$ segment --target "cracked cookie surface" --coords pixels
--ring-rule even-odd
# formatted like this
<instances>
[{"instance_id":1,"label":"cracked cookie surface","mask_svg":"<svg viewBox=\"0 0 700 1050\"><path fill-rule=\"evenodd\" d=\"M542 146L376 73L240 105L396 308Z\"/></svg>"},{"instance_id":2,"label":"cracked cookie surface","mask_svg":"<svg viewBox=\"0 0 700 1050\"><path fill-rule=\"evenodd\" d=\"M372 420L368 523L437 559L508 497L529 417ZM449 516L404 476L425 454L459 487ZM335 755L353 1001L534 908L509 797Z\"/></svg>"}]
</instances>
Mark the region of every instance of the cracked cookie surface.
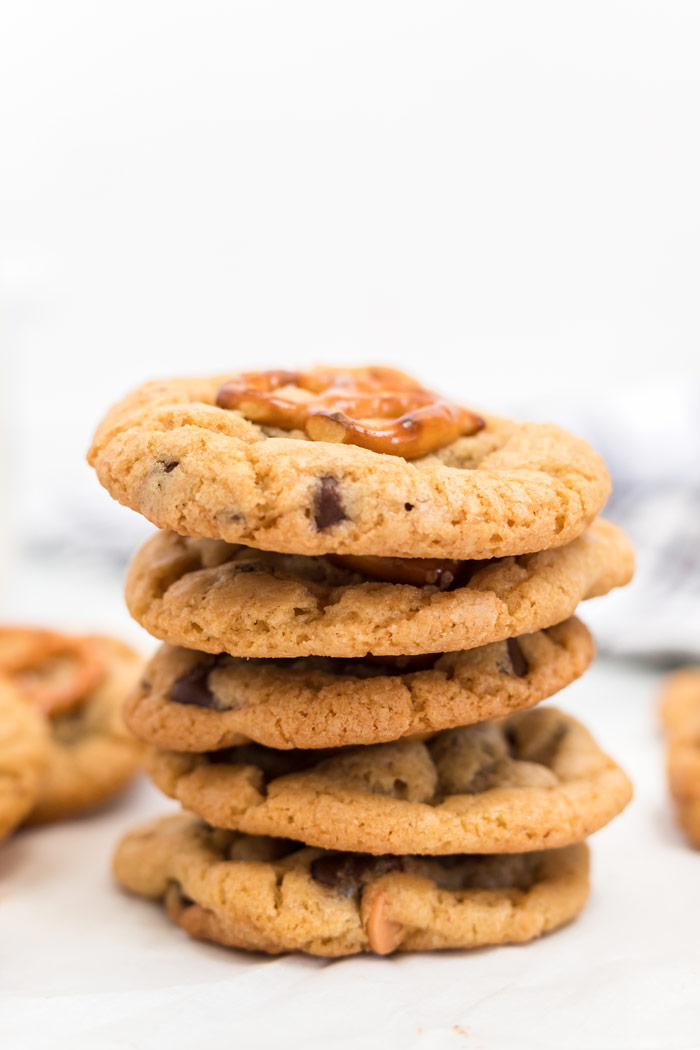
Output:
<instances>
[{"instance_id":1,"label":"cracked cookie surface","mask_svg":"<svg viewBox=\"0 0 700 1050\"><path fill-rule=\"evenodd\" d=\"M296 844L217 830L186 814L157 820L126 835L113 858L116 877L130 892L164 902L169 917L194 937L233 947L272 953L299 951L326 957L338 957L357 953L466 948L528 941L570 921L584 906L588 893L588 851L585 845L522 855L429 857L407 856L371 857L304 848Z\"/></svg>"},{"instance_id":2,"label":"cracked cookie surface","mask_svg":"<svg viewBox=\"0 0 700 1050\"><path fill-rule=\"evenodd\" d=\"M559 847L580 841L618 815L631 798L631 785L622 770L601 751L587 730L573 719L550 707L510 714L507 718L440 732L425 741L411 740L336 751L276 751L255 744L202 754L153 750L145 766L158 787L214 826L263 835L291 838L322 848L382 854L390 852L431 854L516 852Z\"/></svg>"},{"instance_id":3,"label":"cracked cookie surface","mask_svg":"<svg viewBox=\"0 0 700 1050\"><path fill-rule=\"evenodd\" d=\"M700 847L700 667L689 667L678 671L668 677L664 685L661 707L662 720L667 740L667 773L670 790L675 803L678 822L694 846Z\"/></svg>"},{"instance_id":4,"label":"cracked cookie surface","mask_svg":"<svg viewBox=\"0 0 700 1050\"><path fill-rule=\"evenodd\" d=\"M254 741L273 748L321 748L371 744L478 722L531 706L559 691L585 671L595 653L592 638L584 625L574 618L546 630L456 653L422 657L351 661L312 656L291 661L249 660L224 655L213 656L182 648L163 646L154 657L125 708L126 721L137 736L158 747L180 751L215 750Z\"/></svg>"},{"instance_id":5,"label":"cracked cookie surface","mask_svg":"<svg viewBox=\"0 0 700 1050\"><path fill-rule=\"evenodd\" d=\"M487 416L484 429L412 461L352 445L309 440L303 430L287 431L259 425L237 411L216 406L218 390L234 373L214 377L177 379L146 384L111 409L96 433L88 458L109 494L164 529L276 551L311 555L327 553L478 559L534 552L569 543L591 523L609 495L610 481L602 459L583 441L554 425L516 422Z\"/></svg>"},{"instance_id":6,"label":"cracked cookie surface","mask_svg":"<svg viewBox=\"0 0 700 1050\"><path fill-rule=\"evenodd\" d=\"M127 576L126 601L132 616L154 636L169 643L216 654L224 651L234 656L284 658L315 655L350 658L376 655L406 655L464 650L548 627L571 616L581 600L599 595L628 582L633 572L633 551L621 530L601 519L565 547L468 566L474 570L467 582L451 590L369 580L324 558L271 553L211 540L188 539L171 532L156 533L136 554Z\"/></svg>"}]
</instances>

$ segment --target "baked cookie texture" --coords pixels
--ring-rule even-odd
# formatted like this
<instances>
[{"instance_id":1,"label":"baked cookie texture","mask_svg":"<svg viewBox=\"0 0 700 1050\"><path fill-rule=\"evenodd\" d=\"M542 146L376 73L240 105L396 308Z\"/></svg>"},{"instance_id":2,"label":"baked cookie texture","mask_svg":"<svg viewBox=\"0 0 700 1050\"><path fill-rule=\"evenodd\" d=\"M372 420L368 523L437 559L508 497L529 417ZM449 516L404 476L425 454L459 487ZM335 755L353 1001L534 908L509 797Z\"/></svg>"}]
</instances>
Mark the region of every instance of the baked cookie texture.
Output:
<instances>
[{"instance_id":1,"label":"baked cookie texture","mask_svg":"<svg viewBox=\"0 0 700 1050\"><path fill-rule=\"evenodd\" d=\"M0 677L0 839L4 838L23 821L39 800L43 779L49 760L50 745L47 727L41 714L28 704L12 683Z\"/></svg>"},{"instance_id":2,"label":"baked cookie texture","mask_svg":"<svg viewBox=\"0 0 700 1050\"><path fill-rule=\"evenodd\" d=\"M216 656L165 645L157 652L125 706L125 720L138 737L163 749L200 752L256 742L275 749L310 749L373 744L479 722L530 707L561 689L582 674L594 656L593 638L583 624L574 618L549 629L461 652L393 661L341 660L312 656L289 661L249 660L222 655Z\"/></svg>"},{"instance_id":3,"label":"baked cookie texture","mask_svg":"<svg viewBox=\"0 0 700 1050\"><path fill-rule=\"evenodd\" d=\"M212 540L188 539L171 532L158 532L136 553L127 578L126 598L130 613L149 633L166 642L215 654L223 652L242 657L288 658L315 655L349 658L377 655L404 655L460 651L549 627L571 616L581 600L601 595L628 582L633 572L633 551L622 531L602 519L565 547L475 565L469 581L453 589L371 581L322 557L274 554Z\"/></svg>"},{"instance_id":4,"label":"baked cookie texture","mask_svg":"<svg viewBox=\"0 0 700 1050\"><path fill-rule=\"evenodd\" d=\"M678 821L688 838L696 847L700 847L700 667L687 667L669 676L664 686L661 705L661 716L667 740L667 771L670 790L675 803Z\"/></svg>"},{"instance_id":5,"label":"baked cookie texture","mask_svg":"<svg viewBox=\"0 0 700 1050\"><path fill-rule=\"evenodd\" d=\"M517 852L559 847L579 842L617 815L631 798L631 785L622 770L600 750L587 730L573 719L550 707L514 713L504 719L441 732L426 740L407 740L328 753L313 751L278 751L253 745L205 754L153 751L146 766L157 787L214 826L263 835L291 838L322 848L375 854L394 853L436 854Z\"/></svg>"},{"instance_id":6,"label":"baked cookie texture","mask_svg":"<svg viewBox=\"0 0 700 1050\"><path fill-rule=\"evenodd\" d=\"M117 849L113 864L117 879L131 892L164 902L169 916L192 936L229 946L271 953L298 951L334 958L369 951L384 954L397 950L425 950L474 947L528 941L571 920L583 908L588 894L588 853L585 844L539 853L491 857L456 856L443 858L407 856L374 857L332 853L268 839L215 830L188 814L158 820L128 834Z\"/></svg>"},{"instance_id":7,"label":"baked cookie texture","mask_svg":"<svg viewBox=\"0 0 700 1050\"><path fill-rule=\"evenodd\" d=\"M281 552L314 555L329 553L477 559L523 554L568 544L592 522L607 500L611 484L603 461L586 443L554 425L516 422L487 416L485 428L410 462L398 455L382 454L352 445L310 440L302 430L287 431L253 422L240 411L217 407L217 393L230 374L206 378L187 378L148 383L112 408L96 433L88 457L101 482L114 498L144 515L158 527L194 537L203 537Z\"/></svg>"}]
</instances>

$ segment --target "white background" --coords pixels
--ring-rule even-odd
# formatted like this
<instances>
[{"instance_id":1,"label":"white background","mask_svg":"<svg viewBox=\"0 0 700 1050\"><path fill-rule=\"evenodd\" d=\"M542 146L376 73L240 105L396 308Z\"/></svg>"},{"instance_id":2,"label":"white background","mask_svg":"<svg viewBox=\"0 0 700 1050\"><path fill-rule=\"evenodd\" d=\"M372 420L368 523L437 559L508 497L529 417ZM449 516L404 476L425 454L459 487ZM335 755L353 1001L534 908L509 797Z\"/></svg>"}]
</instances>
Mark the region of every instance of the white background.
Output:
<instances>
[{"instance_id":1,"label":"white background","mask_svg":"<svg viewBox=\"0 0 700 1050\"><path fill-rule=\"evenodd\" d=\"M11 446L15 529L43 539L90 507L108 507L81 461L91 432L107 404L150 376L322 360L380 360L400 364L478 404L505 405L514 397L549 394L548 415L557 416L556 391L569 389L590 402L610 386L623 397L630 386L700 371L700 135L700 6L694 2L364 2L124 0L120 2L5 0L0 31L1 267L4 428ZM663 431L664 401L648 424Z\"/></svg>"},{"instance_id":2,"label":"white background","mask_svg":"<svg viewBox=\"0 0 700 1050\"><path fill-rule=\"evenodd\" d=\"M108 500L82 461L92 430L108 403L150 376L324 361L387 361L418 372L426 381L496 410L531 399L551 418L564 417L564 403L633 412L632 392L644 387L645 456L673 469L679 442L666 390L698 381L700 339L700 5L695 2L318 2L5 0L0 13L0 486L0 602L6 615L129 631L114 575L101 582L91 561L74 574L54 556L73 534L78 549L130 547L149 527ZM700 1044L697 860L673 832L663 798L661 747L653 734L654 676L638 669L602 666L575 687L573 704L636 777L639 801L601 837L592 909L569 931L528 949L397 961L360 960L326 967L300 959L261 964L188 943L152 908L122 899L109 884L105 861L117 832L162 803L143 790L105 816L18 838L3 851L2 981L12 993L3 1009L6 1046L135 1047L350 1045L463 1046L478 1050L695 1050Z\"/></svg>"}]
</instances>

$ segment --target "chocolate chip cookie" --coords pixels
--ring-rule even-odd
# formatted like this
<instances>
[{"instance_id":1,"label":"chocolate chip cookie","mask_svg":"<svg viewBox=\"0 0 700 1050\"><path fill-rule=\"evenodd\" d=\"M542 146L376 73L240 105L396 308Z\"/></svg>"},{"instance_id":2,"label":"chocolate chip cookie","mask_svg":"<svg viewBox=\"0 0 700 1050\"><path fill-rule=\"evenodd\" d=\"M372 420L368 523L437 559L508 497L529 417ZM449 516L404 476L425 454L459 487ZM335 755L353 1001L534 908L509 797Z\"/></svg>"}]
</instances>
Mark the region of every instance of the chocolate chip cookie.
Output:
<instances>
[{"instance_id":1,"label":"chocolate chip cookie","mask_svg":"<svg viewBox=\"0 0 700 1050\"><path fill-rule=\"evenodd\" d=\"M141 658L128 646L110 637L73 635L27 627L0 627L0 670L23 697L25 708L45 722L47 755L38 793L27 819L28 824L38 824L70 816L107 800L130 780L140 764L142 745L125 727L121 710L125 699L137 683L143 664Z\"/></svg>"},{"instance_id":2,"label":"chocolate chip cookie","mask_svg":"<svg viewBox=\"0 0 700 1050\"><path fill-rule=\"evenodd\" d=\"M158 747L181 751L215 750L254 741L272 748L323 748L371 744L478 722L532 706L563 688L585 671L594 654L593 638L581 622L573 618L547 630L456 653L346 660L312 656L295 660L247 660L222 654L215 656L165 645L157 652L125 708L126 722L137 736Z\"/></svg>"},{"instance_id":3,"label":"chocolate chip cookie","mask_svg":"<svg viewBox=\"0 0 700 1050\"><path fill-rule=\"evenodd\" d=\"M280 371L150 382L113 407L97 431L88 458L110 495L166 530L281 552L311 555L330 553L431 558L479 559L515 555L566 545L594 520L609 494L610 482L603 462L586 443L556 426L478 416L421 387L409 377L392 369L372 368L340 370L324 368L304 373Z\"/></svg>"},{"instance_id":4,"label":"chocolate chip cookie","mask_svg":"<svg viewBox=\"0 0 700 1050\"><path fill-rule=\"evenodd\" d=\"M372 856L304 848L294 843L215 830L195 818L185 814L161 819L126 835L113 859L116 878L131 892L164 902L169 917L192 936L228 946L271 953L298 951L329 958L365 952L419 951L449 948L467 948L528 941L569 921L582 910L588 896L588 850L583 844L562 849L505 856Z\"/></svg>"},{"instance_id":5,"label":"chocolate chip cookie","mask_svg":"<svg viewBox=\"0 0 700 1050\"><path fill-rule=\"evenodd\" d=\"M159 788L213 825L259 835L286 837L324 848L381 854L389 852L431 854L516 852L565 846L582 840L618 814L631 798L631 784L617 765L601 751L585 728L555 709L541 708L512 714L504 719L440 732L427 740L408 740L337 751L279 751L252 744L201 754L154 750L147 759L147 769Z\"/></svg>"},{"instance_id":6,"label":"chocolate chip cookie","mask_svg":"<svg viewBox=\"0 0 700 1050\"><path fill-rule=\"evenodd\" d=\"M442 581L419 585L379 580L323 557L275 554L209 540L188 539L169 532L156 533L135 556L126 585L126 600L132 616L154 636L174 645L243 657L290 658L313 655L353 658L375 655L407 655L464 650L551 626L571 616L581 600L602 594L629 581L633 570L633 553L627 540L617 527L601 520L565 547L522 556L456 566L446 589ZM397 569L393 559L388 572L395 577ZM411 558L400 565L411 570Z\"/></svg>"},{"instance_id":7,"label":"chocolate chip cookie","mask_svg":"<svg viewBox=\"0 0 700 1050\"><path fill-rule=\"evenodd\" d=\"M0 839L4 838L23 821L39 799L44 775L48 764L50 746L46 724L40 713L27 703L21 694L10 681L0 676Z\"/></svg>"},{"instance_id":8,"label":"chocolate chip cookie","mask_svg":"<svg viewBox=\"0 0 700 1050\"><path fill-rule=\"evenodd\" d=\"M700 668L686 668L676 672L667 679L664 688L661 707L662 720L668 743L667 768L670 790L675 803L679 824L693 844L700 847Z\"/></svg>"}]
</instances>

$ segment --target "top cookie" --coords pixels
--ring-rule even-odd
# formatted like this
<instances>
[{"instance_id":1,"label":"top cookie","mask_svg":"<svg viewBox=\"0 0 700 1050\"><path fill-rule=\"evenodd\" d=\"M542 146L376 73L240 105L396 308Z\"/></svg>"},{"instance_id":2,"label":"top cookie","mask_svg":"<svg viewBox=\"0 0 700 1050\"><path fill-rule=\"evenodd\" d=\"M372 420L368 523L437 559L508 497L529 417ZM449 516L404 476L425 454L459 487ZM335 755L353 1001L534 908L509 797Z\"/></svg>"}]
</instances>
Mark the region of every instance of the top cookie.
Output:
<instances>
[{"instance_id":1,"label":"top cookie","mask_svg":"<svg viewBox=\"0 0 700 1050\"><path fill-rule=\"evenodd\" d=\"M306 373L253 373L147 383L112 408L96 433L88 458L109 493L159 526L189 536L218 539L281 552L313 555L331 553L386 556L478 559L522 554L564 545L580 534L602 508L609 492L609 477L602 461L585 442L552 425L479 417L425 390L403 373L388 368L316 369Z\"/></svg>"}]
</instances>

